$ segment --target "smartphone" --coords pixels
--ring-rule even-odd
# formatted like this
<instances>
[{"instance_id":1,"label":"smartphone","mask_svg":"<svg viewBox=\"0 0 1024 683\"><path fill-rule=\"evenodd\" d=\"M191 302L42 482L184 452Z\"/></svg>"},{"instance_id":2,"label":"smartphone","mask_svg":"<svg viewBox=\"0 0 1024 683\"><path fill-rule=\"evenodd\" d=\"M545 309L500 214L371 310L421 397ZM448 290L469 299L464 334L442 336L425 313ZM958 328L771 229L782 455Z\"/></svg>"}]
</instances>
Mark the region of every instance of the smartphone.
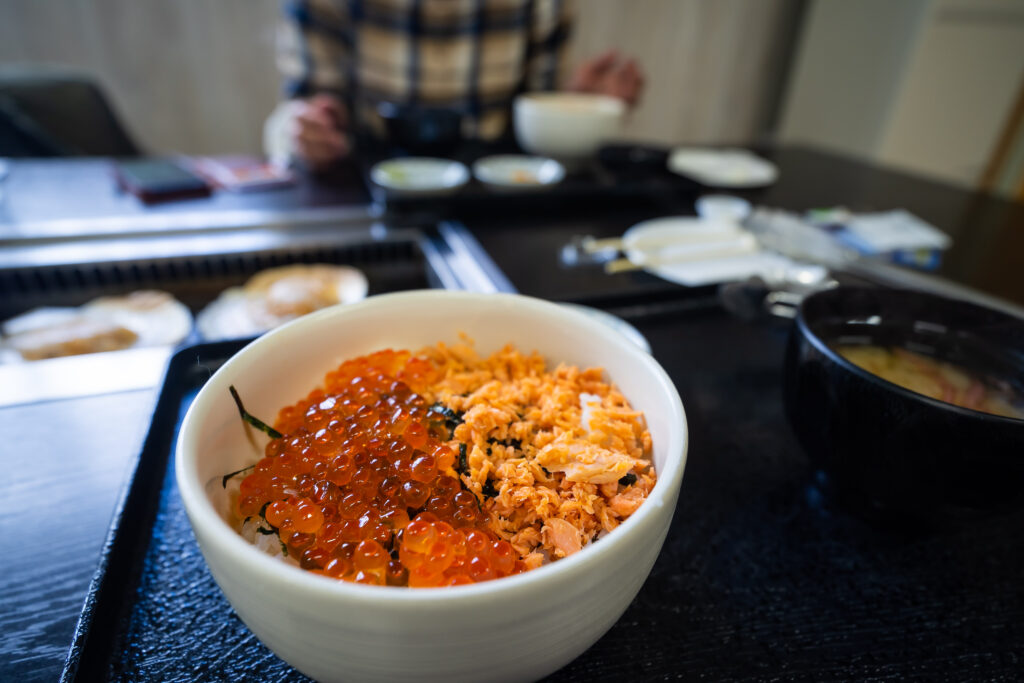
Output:
<instances>
[{"instance_id":1,"label":"smartphone","mask_svg":"<svg viewBox=\"0 0 1024 683\"><path fill-rule=\"evenodd\" d=\"M207 196L212 192L208 182L199 175L170 159L158 159L122 160L116 163L115 174L121 187L148 203Z\"/></svg>"}]
</instances>

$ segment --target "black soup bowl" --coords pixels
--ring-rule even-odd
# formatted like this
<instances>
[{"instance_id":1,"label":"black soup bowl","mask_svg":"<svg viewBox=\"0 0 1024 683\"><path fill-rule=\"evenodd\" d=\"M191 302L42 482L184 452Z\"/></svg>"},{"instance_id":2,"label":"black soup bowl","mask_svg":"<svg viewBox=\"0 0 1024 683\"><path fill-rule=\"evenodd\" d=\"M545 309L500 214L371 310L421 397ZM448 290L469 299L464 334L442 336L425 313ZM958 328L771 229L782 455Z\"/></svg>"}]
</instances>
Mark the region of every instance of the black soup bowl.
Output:
<instances>
[{"instance_id":1,"label":"black soup bowl","mask_svg":"<svg viewBox=\"0 0 1024 683\"><path fill-rule=\"evenodd\" d=\"M836 351L837 346L865 345L904 349L958 366L984 384L1000 388L1019 399L1024 396L1024 319L974 304L922 293L889 289L840 287L807 296L798 311L786 351L784 398L787 417L804 450L840 498L870 511L928 512L947 506L992 509L1016 507L1024 500L1024 419L1000 416L962 407L905 389L853 364Z\"/></svg>"}]
</instances>

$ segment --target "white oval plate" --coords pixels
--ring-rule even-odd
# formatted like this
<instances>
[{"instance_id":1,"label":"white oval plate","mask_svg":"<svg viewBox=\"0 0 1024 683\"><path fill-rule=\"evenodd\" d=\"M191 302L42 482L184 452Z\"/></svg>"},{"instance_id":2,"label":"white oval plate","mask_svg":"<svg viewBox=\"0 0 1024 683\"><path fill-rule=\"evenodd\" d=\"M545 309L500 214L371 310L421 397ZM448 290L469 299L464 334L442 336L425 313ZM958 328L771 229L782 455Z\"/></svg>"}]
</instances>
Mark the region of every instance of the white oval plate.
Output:
<instances>
[{"instance_id":1,"label":"white oval plate","mask_svg":"<svg viewBox=\"0 0 1024 683\"><path fill-rule=\"evenodd\" d=\"M556 185L564 179L566 172L564 166L556 160L547 157L520 155L498 155L481 158L473 164L473 175L484 185L505 191L527 191L541 189Z\"/></svg>"},{"instance_id":2,"label":"white oval plate","mask_svg":"<svg viewBox=\"0 0 1024 683\"><path fill-rule=\"evenodd\" d=\"M643 266L646 271L672 282L686 286L699 286L739 280L756 275L764 275L792 265L792 261L779 255L758 249L751 235L731 222L711 221L695 217L678 216L654 219L636 224L623 235L623 252L633 263Z\"/></svg>"},{"instance_id":3,"label":"white oval plate","mask_svg":"<svg viewBox=\"0 0 1024 683\"><path fill-rule=\"evenodd\" d=\"M745 150L739 149L729 149L717 150L711 149L677 148L671 152L667 166L670 171L697 181L707 186L729 188L750 188L768 186L778 179L778 168L772 163Z\"/></svg>"},{"instance_id":4,"label":"white oval plate","mask_svg":"<svg viewBox=\"0 0 1024 683\"><path fill-rule=\"evenodd\" d=\"M428 157L408 157L387 160L375 164L370 171L370 178L372 182L392 193L408 196L421 196L449 194L459 189L467 183L470 177L469 169L462 163L452 160Z\"/></svg>"}]
</instances>

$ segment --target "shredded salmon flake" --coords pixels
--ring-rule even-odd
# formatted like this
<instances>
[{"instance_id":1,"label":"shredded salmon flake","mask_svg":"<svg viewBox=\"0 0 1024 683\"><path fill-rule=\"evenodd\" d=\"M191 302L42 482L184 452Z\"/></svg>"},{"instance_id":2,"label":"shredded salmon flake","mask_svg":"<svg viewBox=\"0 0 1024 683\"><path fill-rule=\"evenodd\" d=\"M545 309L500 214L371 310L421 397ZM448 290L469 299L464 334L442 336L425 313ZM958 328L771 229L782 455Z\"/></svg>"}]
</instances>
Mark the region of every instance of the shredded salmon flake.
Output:
<instances>
[{"instance_id":1,"label":"shredded salmon flake","mask_svg":"<svg viewBox=\"0 0 1024 683\"><path fill-rule=\"evenodd\" d=\"M651 459L652 443L643 414L633 409L616 387L605 379L603 369L560 365L548 371L544 358L535 352L526 354L509 345L485 358L478 355L467 337L455 345L438 344L415 355L430 362L432 385L417 387L425 396L463 415L448 445L466 444L468 472L453 472L480 499L491 530L510 542L528 567L570 555L616 527L639 508L657 482Z\"/></svg>"}]
</instances>

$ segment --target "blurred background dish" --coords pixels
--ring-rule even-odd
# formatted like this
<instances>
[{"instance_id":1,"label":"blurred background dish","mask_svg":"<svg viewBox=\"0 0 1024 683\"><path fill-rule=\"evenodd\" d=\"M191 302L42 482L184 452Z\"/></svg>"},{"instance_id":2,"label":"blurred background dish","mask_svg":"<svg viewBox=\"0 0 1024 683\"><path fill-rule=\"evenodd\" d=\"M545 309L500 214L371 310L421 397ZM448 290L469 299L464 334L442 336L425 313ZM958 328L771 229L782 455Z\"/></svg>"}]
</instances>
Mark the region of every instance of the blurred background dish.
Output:
<instances>
[{"instance_id":1,"label":"blurred background dish","mask_svg":"<svg viewBox=\"0 0 1024 683\"><path fill-rule=\"evenodd\" d=\"M390 194L406 197L418 197L439 196L453 193L465 185L470 177L469 169L463 164L454 160L426 157L407 157L387 160L375 164L370 171L370 178L373 183L383 188Z\"/></svg>"},{"instance_id":2,"label":"blurred background dish","mask_svg":"<svg viewBox=\"0 0 1024 683\"><path fill-rule=\"evenodd\" d=\"M745 150L737 149L712 149L676 148L670 154L668 160L668 169L674 173L690 178L710 187L735 188L750 188L767 186L775 182L778 176L778 168L772 163Z\"/></svg>"},{"instance_id":3,"label":"blurred background dish","mask_svg":"<svg viewBox=\"0 0 1024 683\"><path fill-rule=\"evenodd\" d=\"M513 120L516 139L521 147L532 154L552 157L564 163L578 162L594 156L602 144L612 139L619 133L627 106L622 100L608 96L577 93L532 93L518 96L513 103Z\"/></svg>"},{"instance_id":4,"label":"blurred background dish","mask_svg":"<svg viewBox=\"0 0 1024 683\"><path fill-rule=\"evenodd\" d=\"M708 220L742 223L750 214L752 208L750 202L740 197L721 194L705 195L698 198L695 203L697 214L701 217Z\"/></svg>"},{"instance_id":5,"label":"blurred background dish","mask_svg":"<svg viewBox=\"0 0 1024 683\"><path fill-rule=\"evenodd\" d=\"M565 178L565 167L552 158L522 155L495 155L482 158L473 164L472 171L477 180L493 189L504 191L527 191L541 189L557 185Z\"/></svg>"},{"instance_id":6,"label":"blurred background dish","mask_svg":"<svg viewBox=\"0 0 1024 683\"><path fill-rule=\"evenodd\" d=\"M327 264L297 264L268 269L257 273L241 287L232 287L224 291L198 314L196 322L198 332L204 340L238 339L259 335L283 323L319 309L339 304L351 303L365 298L368 291L368 280L361 271L352 267Z\"/></svg>"},{"instance_id":7,"label":"blurred background dish","mask_svg":"<svg viewBox=\"0 0 1024 683\"><path fill-rule=\"evenodd\" d=\"M78 307L49 307L37 308L7 320L1 327L4 337L0 346L0 362L14 362L24 360L39 360L140 347L173 346L184 340L192 332L193 318L188 308L165 291L139 290L125 295L100 297Z\"/></svg>"}]
</instances>

